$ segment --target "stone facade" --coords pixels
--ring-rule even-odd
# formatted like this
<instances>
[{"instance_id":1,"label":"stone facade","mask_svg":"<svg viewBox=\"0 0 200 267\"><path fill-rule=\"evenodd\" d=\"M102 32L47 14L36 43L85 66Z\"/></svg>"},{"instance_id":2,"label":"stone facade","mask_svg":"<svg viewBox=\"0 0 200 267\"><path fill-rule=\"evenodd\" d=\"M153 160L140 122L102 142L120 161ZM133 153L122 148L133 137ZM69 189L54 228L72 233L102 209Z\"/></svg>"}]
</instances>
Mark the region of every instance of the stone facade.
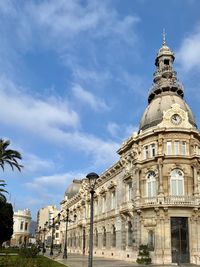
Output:
<instances>
[{"instance_id":1,"label":"stone facade","mask_svg":"<svg viewBox=\"0 0 200 267\"><path fill-rule=\"evenodd\" d=\"M26 209L24 210L19 210L16 212L14 212L13 221L14 219L13 234L10 243L12 246L18 246L27 245L29 241L30 233L29 226L30 228L31 219L31 215L30 210Z\"/></svg>"},{"instance_id":2,"label":"stone facade","mask_svg":"<svg viewBox=\"0 0 200 267\"><path fill-rule=\"evenodd\" d=\"M148 98L148 105L141 120L139 131L128 138L122 145L118 151L120 157L119 161L103 173L98 179L94 199L94 255L124 259L136 261L140 244L148 244L153 264L163 264L185 262L200 264L200 157L200 136L192 112L184 100L184 93L182 85L177 81L176 73L173 69L174 55L164 40L155 60L156 69L154 76L154 83ZM72 220L68 224L68 233L67 240L69 252L88 254L90 207L90 197L87 180L83 179L76 188L74 184L69 189L70 194L66 191L64 199L61 203L61 218L66 216L67 207L70 212L69 216ZM64 245L66 224L62 221L60 227L61 232L60 241ZM76 213L76 220L72 219Z\"/></svg>"},{"instance_id":3,"label":"stone facade","mask_svg":"<svg viewBox=\"0 0 200 267\"><path fill-rule=\"evenodd\" d=\"M48 246L50 246L52 237L52 230L55 232L53 233L54 237L54 244L59 244L60 237L59 236L59 230L55 227L54 231L53 229L51 226L52 226L53 218L56 218L59 212L59 211L54 205L51 205L44 207L39 210L37 216L37 234L36 238L38 243L43 243Z\"/></svg>"}]
</instances>

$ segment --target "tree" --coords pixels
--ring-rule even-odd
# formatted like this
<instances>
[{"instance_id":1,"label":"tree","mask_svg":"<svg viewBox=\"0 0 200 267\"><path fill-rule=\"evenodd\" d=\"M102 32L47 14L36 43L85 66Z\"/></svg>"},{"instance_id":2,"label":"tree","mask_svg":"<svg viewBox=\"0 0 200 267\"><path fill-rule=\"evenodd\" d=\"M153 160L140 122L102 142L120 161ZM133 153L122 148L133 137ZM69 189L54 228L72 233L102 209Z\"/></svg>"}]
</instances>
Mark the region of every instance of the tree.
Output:
<instances>
[{"instance_id":1,"label":"tree","mask_svg":"<svg viewBox=\"0 0 200 267\"><path fill-rule=\"evenodd\" d=\"M6 241L11 239L13 232L13 209L12 204L8 203L5 201L0 200L0 247L2 247L2 243Z\"/></svg>"},{"instance_id":2,"label":"tree","mask_svg":"<svg viewBox=\"0 0 200 267\"><path fill-rule=\"evenodd\" d=\"M5 201L6 203L6 198L4 194L2 193L9 193L2 187L5 187L6 184L4 180L0 180L0 201Z\"/></svg>"},{"instance_id":3,"label":"tree","mask_svg":"<svg viewBox=\"0 0 200 267\"><path fill-rule=\"evenodd\" d=\"M23 166L19 164L18 160L21 160L22 158L21 154L17 151L16 150L8 149L9 144L10 146L10 142L11 141L7 140L0 139L0 166L4 171L5 165L9 165L12 169L13 171L15 167L17 169L20 171Z\"/></svg>"},{"instance_id":4,"label":"tree","mask_svg":"<svg viewBox=\"0 0 200 267\"><path fill-rule=\"evenodd\" d=\"M2 243L6 241L11 239L13 232L13 209L12 204L6 202L6 198L4 194L4 193L8 193L7 192L4 188L6 184L4 180L0 180L0 248L2 245ZM8 149L9 144L10 146L10 142L11 141L7 140L0 139L0 166L4 172L5 165L9 165L13 171L16 167L20 172L23 166L19 164L18 160L19 162L22 158L21 154L17 151L16 150Z\"/></svg>"}]
</instances>

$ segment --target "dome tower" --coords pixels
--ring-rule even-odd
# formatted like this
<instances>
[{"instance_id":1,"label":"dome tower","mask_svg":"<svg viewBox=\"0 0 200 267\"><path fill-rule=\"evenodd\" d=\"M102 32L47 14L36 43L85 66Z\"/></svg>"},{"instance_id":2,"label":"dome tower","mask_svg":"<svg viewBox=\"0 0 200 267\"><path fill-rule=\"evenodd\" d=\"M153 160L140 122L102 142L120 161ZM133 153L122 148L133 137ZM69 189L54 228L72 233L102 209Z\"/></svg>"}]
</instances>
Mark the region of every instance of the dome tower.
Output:
<instances>
[{"instance_id":1,"label":"dome tower","mask_svg":"<svg viewBox=\"0 0 200 267\"><path fill-rule=\"evenodd\" d=\"M153 86L150 90L148 97L148 105L142 117L140 124L140 130L145 130L158 125L163 119L163 112L171 108L171 106L175 103L179 105L181 109L187 112L189 122L192 126L196 128L196 123L193 114L191 110L184 100L184 91L183 87L177 79L177 75L176 71L174 71L173 67L173 63L175 58L174 54L166 44L165 33L163 36L163 43L157 54L155 61L156 70L154 74L153 82Z\"/></svg>"}]
</instances>

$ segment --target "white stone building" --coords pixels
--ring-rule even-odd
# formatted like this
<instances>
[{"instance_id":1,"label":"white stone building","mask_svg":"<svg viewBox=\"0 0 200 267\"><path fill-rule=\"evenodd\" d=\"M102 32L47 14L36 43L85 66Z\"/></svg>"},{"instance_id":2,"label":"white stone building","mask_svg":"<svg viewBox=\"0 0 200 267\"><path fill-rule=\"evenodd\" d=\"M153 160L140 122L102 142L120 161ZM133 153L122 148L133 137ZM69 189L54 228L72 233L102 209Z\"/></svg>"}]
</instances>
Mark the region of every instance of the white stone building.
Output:
<instances>
[{"instance_id":1,"label":"white stone building","mask_svg":"<svg viewBox=\"0 0 200 267\"><path fill-rule=\"evenodd\" d=\"M29 241L30 231L29 229L31 221L31 214L29 209L24 209L26 210L19 210L15 212L14 213L13 219L14 221L13 231L13 235L11 239L11 244L12 246L16 246L27 245Z\"/></svg>"},{"instance_id":2,"label":"white stone building","mask_svg":"<svg viewBox=\"0 0 200 267\"><path fill-rule=\"evenodd\" d=\"M176 73L173 68L174 54L169 48L164 40L155 60L156 70L153 76L153 85L148 96L148 105L141 119L138 133L134 134L127 139L118 150L119 161L99 176L94 202L94 256L96 255L136 261L140 244L148 244L153 264L167 264L180 262L200 264L200 135L192 111L185 102L183 86L177 80ZM70 211L69 217L73 220L75 213L77 217L74 222L69 222L67 243L69 252L88 253L88 248L90 213L90 200L87 179L81 181L75 180L66 191L64 199L61 203L61 217L66 217L66 208ZM62 222L60 241L64 244L66 223Z\"/></svg>"}]
</instances>

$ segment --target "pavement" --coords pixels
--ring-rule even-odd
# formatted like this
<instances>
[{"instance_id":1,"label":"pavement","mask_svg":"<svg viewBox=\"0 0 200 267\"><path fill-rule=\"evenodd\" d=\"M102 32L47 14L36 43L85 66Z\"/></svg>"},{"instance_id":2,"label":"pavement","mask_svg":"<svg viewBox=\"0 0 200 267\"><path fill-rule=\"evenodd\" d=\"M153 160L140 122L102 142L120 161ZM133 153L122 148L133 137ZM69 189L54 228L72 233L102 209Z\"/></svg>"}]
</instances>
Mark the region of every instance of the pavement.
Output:
<instances>
[{"instance_id":1,"label":"pavement","mask_svg":"<svg viewBox=\"0 0 200 267\"><path fill-rule=\"evenodd\" d=\"M69 267L87 267L88 265L88 256L84 256L79 254L68 254L68 258L67 259L63 259L62 257L62 253L56 255L56 254L52 257L51 257L46 253L45 257L46 256L55 260ZM137 267L146 267L146 265L138 265L137 263L113 259L106 258L100 257L96 257L96 255L93 259L93 267L128 267L132 266ZM157 265L152 264L149 266L154 267L174 267L178 264ZM198 266L199 265L189 264L181 264L182 267L186 267L193 266L191 267Z\"/></svg>"}]
</instances>

